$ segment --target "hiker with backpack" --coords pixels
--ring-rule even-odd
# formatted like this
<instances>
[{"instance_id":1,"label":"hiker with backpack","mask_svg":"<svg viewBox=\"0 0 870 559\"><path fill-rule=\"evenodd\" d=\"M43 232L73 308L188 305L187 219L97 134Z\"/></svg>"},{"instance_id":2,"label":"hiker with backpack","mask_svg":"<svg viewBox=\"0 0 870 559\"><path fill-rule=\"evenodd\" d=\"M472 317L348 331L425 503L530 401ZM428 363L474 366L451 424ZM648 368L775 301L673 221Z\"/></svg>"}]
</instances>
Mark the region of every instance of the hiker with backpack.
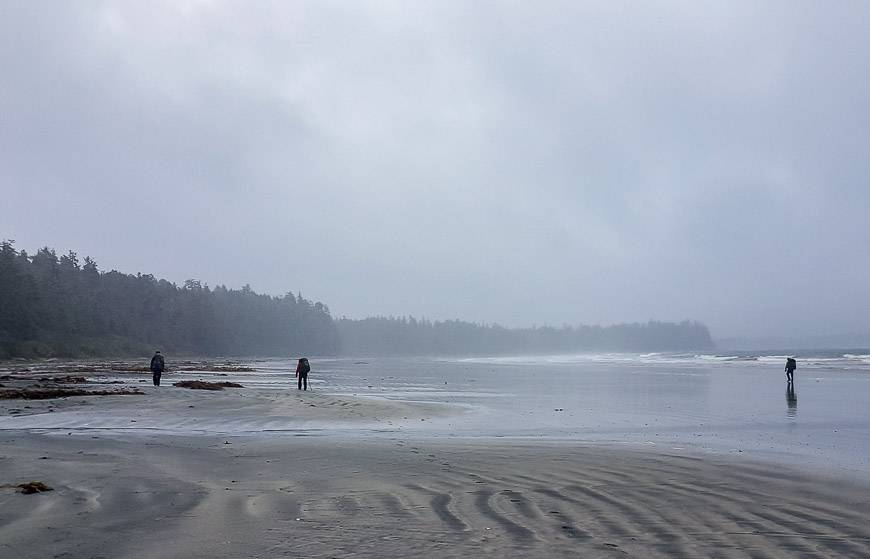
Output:
<instances>
[{"instance_id":1,"label":"hiker with backpack","mask_svg":"<svg viewBox=\"0 0 870 559\"><path fill-rule=\"evenodd\" d=\"M793 377L794 371L797 367L795 358L788 357L786 363L785 370L787 378L787 383L793 383Z\"/></svg>"},{"instance_id":2,"label":"hiker with backpack","mask_svg":"<svg viewBox=\"0 0 870 559\"><path fill-rule=\"evenodd\" d=\"M156 351L155 355L152 358L150 364L150 369L153 375L153 382L154 386L160 386L160 382L162 373L165 369L165 363L164 358L161 354L160 351Z\"/></svg>"},{"instance_id":3,"label":"hiker with backpack","mask_svg":"<svg viewBox=\"0 0 870 559\"><path fill-rule=\"evenodd\" d=\"M309 362L307 358L300 358L298 361L296 371L296 376L298 379L298 389L303 389L303 383L304 385L304 390L308 390L308 374L311 370Z\"/></svg>"}]
</instances>

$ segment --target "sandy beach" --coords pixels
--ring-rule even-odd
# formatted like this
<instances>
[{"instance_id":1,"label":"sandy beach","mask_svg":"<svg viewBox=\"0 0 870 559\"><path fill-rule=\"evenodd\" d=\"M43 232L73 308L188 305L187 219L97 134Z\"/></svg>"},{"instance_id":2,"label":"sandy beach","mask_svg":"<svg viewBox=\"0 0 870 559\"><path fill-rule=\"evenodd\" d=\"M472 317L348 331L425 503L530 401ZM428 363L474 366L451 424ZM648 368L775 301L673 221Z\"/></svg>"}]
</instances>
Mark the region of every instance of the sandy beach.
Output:
<instances>
[{"instance_id":1,"label":"sandy beach","mask_svg":"<svg viewBox=\"0 0 870 559\"><path fill-rule=\"evenodd\" d=\"M870 1L644 1L0 0L0 559L830 559L870 559Z\"/></svg>"},{"instance_id":2,"label":"sandy beach","mask_svg":"<svg viewBox=\"0 0 870 559\"><path fill-rule=\"evenodd\" d=\"M138 387L141 395L80 396L46 400L0 400L0 557L18 558L325 557L601 557L870 557L870 484L842 469L805 468L799 460L760 460L746 454L710 453L698 449L578 440L455 436L450 426L471 420L467 407L419 400L361 397L341 392L350 385L339 368L321 373L317 390L302 393L288 387L287 372L271 373L267 362L255 373L179 372L167 376L170 383L182 378L229 378L248 387L214 392L142 383L143 373L115 372L88 377L87 389ZM31 481L43 481L52 491L24 495L15 486ZM379 380L363 370L355 386L377 389ZM514 400L524 414L534 409L528 402ZM31 380L4 380L4 390ZM27 371L16 376L35 377L45 371ZM348 370L359 371L362 363L347 362ZM561 419L566 412L549 410Z\"/></svg>"},{"instance_id":3,"label":"sandy beach","mask_svg":"<svg viewBox=\"0 0 870 559\"><path fill-rule=\"evenodd\" d=\"M171 558L176 557L467 557L474 554L513 557L870 557L870 530L866 522L870 507L868 487L760 464L579 445L415 442L398 439L390 441L342 440L312 436L252 438L142 436L120 440L92 434L47 435L3 433L1 466L5 480L44 479L55 491L31 495L0 490L0 556L13 558L89 557Z\"/></svg>"}]
</instances>

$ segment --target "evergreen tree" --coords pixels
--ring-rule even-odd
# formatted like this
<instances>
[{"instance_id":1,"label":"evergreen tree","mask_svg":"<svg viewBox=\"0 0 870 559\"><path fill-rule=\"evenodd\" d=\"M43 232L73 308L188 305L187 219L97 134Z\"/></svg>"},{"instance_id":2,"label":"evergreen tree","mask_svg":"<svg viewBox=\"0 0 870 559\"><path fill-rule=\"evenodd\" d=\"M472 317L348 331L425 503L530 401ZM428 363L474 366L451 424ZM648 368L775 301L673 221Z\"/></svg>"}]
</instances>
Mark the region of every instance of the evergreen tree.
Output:
<instances>
[{"instance_id":1,"label":"evergreen tree","mask_svg":"<svg viewBox=\"0 0 870 559\"><path fill-rule=\"evenodd\" d=\"M101 272L92 258L81 260L74 251L60 257L46 246L31 256L15 249L13 240L0 242L0 358L16 357L148 354L156 348L169 352L203 355L331 355L335 354L404 355L512 354L593 351L652 351L712 349L713 345L708 329L698 322L621 324L607 327L593 326L538 327L518 329L453 320L437 321L407 317L377 317L333 320L327 306L290 292L278 297L256 293L248 284L236 291L219 285L213 289L193 278L180 285L146 274L125 274L117 271Z\"/></svg>"},{"instance_id":2,"label":"evergreen tree","mask_svg":"<svg viewBox=\"0 0 870 559\"><path fill-rule=\"evenodd\" d=\"M165 351L201 355L246 355L335 354L339 346L336 328L326 305L289 293L281 298L258 294L248 286L236 291L222 286L213 290L198 280L186 280L182 286L144 274L130 275L115 271L101 272L94 260L85 257L83 265L74 251L58 258L54 250L44 247L31 257L24 251L16 251L13 241L3 241L0 245L0 358L19 357L147 354L158 347Z\"/></svg>"}]
</instances>

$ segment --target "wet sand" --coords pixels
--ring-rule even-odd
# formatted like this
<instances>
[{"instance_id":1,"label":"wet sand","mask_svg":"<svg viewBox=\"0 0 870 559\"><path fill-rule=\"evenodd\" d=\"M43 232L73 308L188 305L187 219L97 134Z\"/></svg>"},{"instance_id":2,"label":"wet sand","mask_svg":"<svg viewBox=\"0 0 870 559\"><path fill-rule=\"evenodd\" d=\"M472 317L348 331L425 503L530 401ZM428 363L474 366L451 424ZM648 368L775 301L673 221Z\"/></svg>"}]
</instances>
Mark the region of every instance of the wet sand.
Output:
<instances>
[{"instance_id":1,"label":"wet sand","mask_svg":"<svg viewBox=\"0 0 870 559\"><path fill-rule=\"evenodd\" d=\"M450 395L458 381L421 383L420 377L392 377L382 363L376 371L353 364L354 378L340 369L322 372L314 391L293 390L284 366L227 376L221 371L176 373L163 380L194 378L238 381L247 387L216 392L149 386L147 372L88 374L87 389L126 385L142 389L144 395L75 397L49 400L0 400L0 558L349 557L691 557L870 557L870 487L865 476L843 468L809 467L801 454L752 456L748 453L712 453L703 446L641 443L630 437L608 442L555 437L536 440L501 438L499 431L517 433L520 426L571 434L557 422L590 423L571 409L553 410L556 399L541 396L507 399L481 391L459 390L461 397L505 404L477 406L430 394ZM375 394L391 381L412 395L426 392L429 402L353 396L364 388ZM46 482L54 491L23 495L14 486L32 481ZM483 384L486 377L475 372L466 384ZM575 380L589 392L594 376ZM682 378L676 387L691 387L694 377ZM573 409L583 410L585 402L574 395ZM28 386L32 378L11 382Z\"/></svg>"},{"instance_id":2,"label":"wet sand","mask_svg":"<svg viewBox=\"0 0 870 559\"><path fill-rule=\"evenodd\" d=\"M398 402L336 396L316 391L298 392L294 391L274 392L228 388L220 392L163 387L141 387L142 395L77 396L47 400L0 400L0 431L24 429L56 432L89 431L134 433L138 431L175 433L259 433L335 429L390 428L411 415L424 418L438 417L448 412L446 406L436 404L414 405Z\"/></svg>"},{"instance_id":3,"label":"wet sand","mask_svg":"<svg viewBox=\"0 0 870 559\"><path fill-rule=\"evenodd\" d=\"M581 445L385 440L305 436L239 437L145 435L120 439L91 434L53 435L6 431L0 437L0 467L4 481L45 480L55 491L24 496L8 488L0 490L0 556L13 558L84 557L172 558L177 557L466 557L476 555L512 557L870 557L869 488L859 484L726 457L694 457Z\"/></svg>"},{"instance_id":4,"label":"wet sand","mask_svg":"<svg viewBox=\"0 0 870 559\"><path fill-rule=\"evenodd\" d=\"M449 405L438 403L427 404L334 395L319 388L297 391L295 380L286 375L278 385L260 386L253 374L231 376L215 371L215 365L209 363L205 371L180 371L164 374L161 387L152 386L150 373L139 371L119 371L118 367L98 373L80 373L82 382L52 382L46 378L62 379L67 368L48 372L14 370L5 375L0 387L0 431L27 429L59 433L92 431L121 433L156 432L176 434L293 432L332 429L363 430L390 429L413 418L416 422L455 413ZM42 388L93 391L133 390L141 394L115 395L78 395L60 398L30 400L1 398L6 391L38 390ZM205 380L211 382L238 381L243 387L212 391L177 387L172 384L183 380Z\"/></svg>"}]
</instances>

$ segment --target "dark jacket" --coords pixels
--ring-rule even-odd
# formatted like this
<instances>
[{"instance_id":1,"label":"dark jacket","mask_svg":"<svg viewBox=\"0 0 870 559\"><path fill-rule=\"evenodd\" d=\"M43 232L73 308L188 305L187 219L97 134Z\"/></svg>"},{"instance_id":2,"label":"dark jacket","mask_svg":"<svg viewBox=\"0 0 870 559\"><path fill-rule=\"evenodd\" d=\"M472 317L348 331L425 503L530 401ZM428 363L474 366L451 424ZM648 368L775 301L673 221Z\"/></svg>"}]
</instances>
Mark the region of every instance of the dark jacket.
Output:
<instances>
[{"instance_id":1,"label":"dark jacket","mask_svg":"<svg viewBox=\"0 0 870 559\"><path fill-rule=\"evenodd\" d=\"M310 365L307 359L303 358L298 360L296 371L296 376L303 375L303 376L308 374L310 370Z\"/></svg>"},{"instance_id":2,"label":"dark jacket","mask_svg":"<svg viewBox=\"0 0 870 559\"><path fill-rule=\"evenodd\" d=\"M162 373L165 368L165 362L163 356L160 354L155 354L152 358L150 364L150 368L152 372L157 373Z\"/></svg>"}]
</instances>

